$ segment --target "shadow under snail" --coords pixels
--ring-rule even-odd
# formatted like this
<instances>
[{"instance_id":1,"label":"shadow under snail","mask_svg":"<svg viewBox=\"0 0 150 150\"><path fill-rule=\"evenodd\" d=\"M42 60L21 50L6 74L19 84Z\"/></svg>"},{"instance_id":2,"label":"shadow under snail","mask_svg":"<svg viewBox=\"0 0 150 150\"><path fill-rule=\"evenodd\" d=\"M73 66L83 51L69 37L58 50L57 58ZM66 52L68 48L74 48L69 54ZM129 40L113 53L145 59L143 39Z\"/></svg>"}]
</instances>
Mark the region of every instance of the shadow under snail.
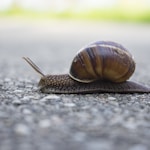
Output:
<instances>
[{"instance_id":1,"label":"shadow under snail","mask_svg":"<svg viewBox=\"0 0 150 150\"><path fill-rule=\"evenodd\" d=\"M87 93L150 93L150 88L140 84L131 81L127 81L133 73L135 69L135 63L133 58L129 51L121 45L117 43L109 41L98 41L88 45L80 50L74 58L71 65L70 69L69 74L51 75L47 75L43 74L39 67L32 62L32 60L27 57L22 57L42 76L39 82L40 91L44 93L64 93L69 94L74 93L78 94Z\"/></svg>"}]
</instances>

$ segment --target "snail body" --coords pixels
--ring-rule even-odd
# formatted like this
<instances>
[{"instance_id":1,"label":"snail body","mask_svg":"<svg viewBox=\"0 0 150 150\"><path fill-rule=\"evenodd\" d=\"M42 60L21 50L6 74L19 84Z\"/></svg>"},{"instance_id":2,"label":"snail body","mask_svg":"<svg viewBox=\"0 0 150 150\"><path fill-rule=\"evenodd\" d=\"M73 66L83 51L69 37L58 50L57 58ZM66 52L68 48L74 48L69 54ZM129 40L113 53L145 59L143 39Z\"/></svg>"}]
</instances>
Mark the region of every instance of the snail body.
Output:
<instances>
[{"instance_id":1,"label":"snail body","mask_svg":"<svg viewBox=\"0 0 150 150\"><path fill-rule=\"evenodd\" d=\"M31 59L23 57L38 73L42 76L38 84L42 93L65 93L69 94L74 93L127 93L150 93L150 88L140 84L131 81L127 81L133 73L135 69L135 63L131 54L121 45L117 43L108 41L98 41L91 44L81 49L74 58L71 65L70 69L69 74L55 75L44 75L37 65L33 63Z\"/></svg>"}]
</instances>

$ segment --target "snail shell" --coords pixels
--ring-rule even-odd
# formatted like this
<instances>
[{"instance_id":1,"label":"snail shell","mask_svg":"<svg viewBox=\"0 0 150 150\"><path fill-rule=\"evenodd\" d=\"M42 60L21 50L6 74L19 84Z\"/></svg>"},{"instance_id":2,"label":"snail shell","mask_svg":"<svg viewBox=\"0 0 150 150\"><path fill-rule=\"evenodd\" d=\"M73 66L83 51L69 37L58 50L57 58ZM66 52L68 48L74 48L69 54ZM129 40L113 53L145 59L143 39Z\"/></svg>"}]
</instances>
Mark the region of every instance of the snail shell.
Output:
<instances>
[{"instance_id":1,"label":"snail shell","mask_svg":"<svg viewBox=\"0 0 150 150\"><path fill-rule=\"evenodd\" d=\"M105 92L114 93L150 93L150 88L140 84L131 81L127 81L133 73L135 69L135 63L131 54L121 45L117 43L108 41L99 41L91 44L81 49L74 58L71 65L69 74L51 75L46 75L41 71L39 67L32 62L32 60L27 57L23 57L31 66L32 68L42 76L38 84L40 88L41 92L46 93L68 93L66 94L75 93L107 93Z\"/></svg>"},{"instance_id":2,"label":"snail shell","mask_svg":"<svg viewBox=\"0 0 150 150\"><path fill-rule=\"evenodd\" d=\"M104 41L99 41L101 42L96 42L89 45L81 49L78 54L77 54L73 60L70 70L70 76L74 79L80 82L91 82L97 80L108 80L114 82L123 82L129 79L130 77L133 73L135 69L135 63L131 54L121 45L114 42Z\"/></svg>"}]
</instances>

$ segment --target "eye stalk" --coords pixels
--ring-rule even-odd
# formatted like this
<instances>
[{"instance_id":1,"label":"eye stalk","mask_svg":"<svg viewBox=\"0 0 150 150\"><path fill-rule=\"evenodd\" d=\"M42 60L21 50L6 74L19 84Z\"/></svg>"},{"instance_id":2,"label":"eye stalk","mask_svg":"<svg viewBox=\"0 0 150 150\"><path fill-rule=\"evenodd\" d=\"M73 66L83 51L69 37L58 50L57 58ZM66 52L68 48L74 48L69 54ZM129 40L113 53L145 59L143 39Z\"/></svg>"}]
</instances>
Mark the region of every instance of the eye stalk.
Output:
<instances>
[{"instance_id":1,"label":"eye stalk","mask_svg":"<svg viewBox=\"0 0 150 150\"><path fill-rule=\"evenodd\" d=\"M31 59L27 57L23 57L23 58L33 69L43 77L45 76L43 72L41 70Z\"/></svg>"}]
</instances>

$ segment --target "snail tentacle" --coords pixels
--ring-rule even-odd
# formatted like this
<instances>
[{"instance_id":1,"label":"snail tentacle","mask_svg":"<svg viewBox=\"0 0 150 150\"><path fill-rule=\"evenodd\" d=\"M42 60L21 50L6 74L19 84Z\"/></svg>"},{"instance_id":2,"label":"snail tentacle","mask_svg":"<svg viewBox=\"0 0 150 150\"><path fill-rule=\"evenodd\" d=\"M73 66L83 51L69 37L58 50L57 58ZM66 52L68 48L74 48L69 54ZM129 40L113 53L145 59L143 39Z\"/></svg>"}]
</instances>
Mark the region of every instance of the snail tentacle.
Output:
<instances>
[{"instance_id":1,"label":"snail tentacle","mask_svg":"<svg viewBox=\"0 0 150 150\"><path fill-rule=\"evenodd\" d=\"M45 76L43 72L41 70L31 59L27 57L23 57L24 60L29 64L30 64L31 67L38 73L43 77Z\"/></svg>"}]
</instances>

